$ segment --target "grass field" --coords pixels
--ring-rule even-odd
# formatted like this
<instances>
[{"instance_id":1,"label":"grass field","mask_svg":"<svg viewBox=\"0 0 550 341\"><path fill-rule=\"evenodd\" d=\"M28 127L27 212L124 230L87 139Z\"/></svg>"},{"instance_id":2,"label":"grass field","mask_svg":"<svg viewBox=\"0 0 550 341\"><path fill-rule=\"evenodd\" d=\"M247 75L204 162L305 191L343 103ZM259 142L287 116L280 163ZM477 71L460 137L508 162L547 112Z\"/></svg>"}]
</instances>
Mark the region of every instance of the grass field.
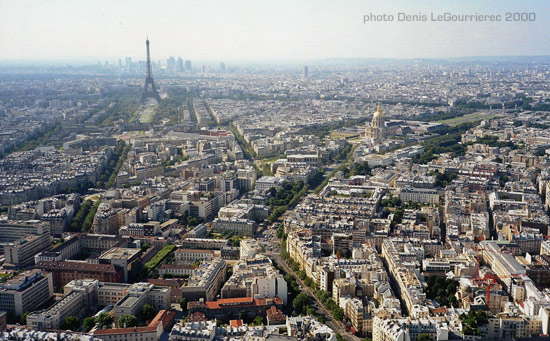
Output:
<instances>
[{"instance_id":1,"label":"grass field","mask_svg":"<svg viewBox=\"0 0 550 341\"><path fill-rule=\"evenodd\" d=\"M141 116L140 114L139 121L142 123L147 123L151 122L154 116L155 112L156 105L146 105L142 111L141 112Z\"/></svg>"},{"instance_id":2,"label":"grass field","mask_svg":"<svg viewBox=\"0 0 550 341\"><path fill-rule=\"evenodd\" d=\"M132 115L128 121L128 123L133 123L139 118L141 111L138 107L138 111L137 109Z\"/></svg>"},{"instance_id":3,"label":"grass field","mask_svg":"<svg viewBox=\"0 0 550 341\"><path fill-rule=\"evenodd\" d=\"M472 122L480 120L492 118L496 117L501 115L496 113L486 112L479 112L471 114L470 114L455 118L439 121L436 122L446 124L453 126L455 126L464 123Z\"/></svg>"}]
</instances>

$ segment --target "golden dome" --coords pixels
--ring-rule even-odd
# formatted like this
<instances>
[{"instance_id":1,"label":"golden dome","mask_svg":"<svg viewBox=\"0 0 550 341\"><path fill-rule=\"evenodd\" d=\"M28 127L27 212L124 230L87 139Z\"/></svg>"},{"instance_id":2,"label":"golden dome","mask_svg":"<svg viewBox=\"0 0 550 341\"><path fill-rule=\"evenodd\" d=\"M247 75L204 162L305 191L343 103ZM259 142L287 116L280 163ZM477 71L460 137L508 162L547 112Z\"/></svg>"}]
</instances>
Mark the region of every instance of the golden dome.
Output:
<instances>
[{"instance_id":1,"label":"golden dome","mask_svg":"<svg viewBox=\"0 0 550 341\"><path fill-rule=\"evenodd\" d=\"M380 105L377 106L377 111L374 113L373 118L373 119L377 118L381 116L380 107Z\"/></svg>"}]
</instances>

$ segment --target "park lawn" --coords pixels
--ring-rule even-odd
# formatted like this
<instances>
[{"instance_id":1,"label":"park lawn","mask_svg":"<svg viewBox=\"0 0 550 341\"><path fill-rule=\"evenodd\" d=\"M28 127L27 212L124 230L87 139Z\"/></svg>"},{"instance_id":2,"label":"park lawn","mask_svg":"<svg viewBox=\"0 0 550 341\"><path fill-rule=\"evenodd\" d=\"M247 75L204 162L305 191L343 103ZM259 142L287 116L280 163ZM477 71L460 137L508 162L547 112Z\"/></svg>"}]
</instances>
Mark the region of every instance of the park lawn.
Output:
<instances>
[{"instance_id":1,"label":"park lawn","mask_svg":"<svg viewBox=\"0 0 550 341\"><path fill-rule=\"evenodd\" d=\"M472 122L480 120L494 118L500 116L500 114L493 113L489 112L478 112L476 113L470 114L445 120L439 121L436 122L440 123L447 124L451 126L455 126L464 123Z\"/></svg>"}]
</instances>

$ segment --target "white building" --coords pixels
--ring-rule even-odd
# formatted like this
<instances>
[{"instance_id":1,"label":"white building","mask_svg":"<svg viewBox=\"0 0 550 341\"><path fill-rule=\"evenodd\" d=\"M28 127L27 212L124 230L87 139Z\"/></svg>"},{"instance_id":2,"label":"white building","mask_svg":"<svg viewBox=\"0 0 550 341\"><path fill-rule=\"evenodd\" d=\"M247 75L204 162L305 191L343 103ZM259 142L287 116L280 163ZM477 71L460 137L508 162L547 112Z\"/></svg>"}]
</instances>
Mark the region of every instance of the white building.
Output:
<instances>
[{"instance_id":1,"label":"white building","mask_svg":"<svg viewBox=\"0 0 550 341\"><path fill-rule=\"evenodd\" d=\"M412 187L405 187L401 190L400 197L401 201L406 203L407 202L418 202L422 203L435 204L439 203L439 193L437 189L416 188Z\"/></svg>"},{"instance_id":2,"label":"white building","mask_svg":"<svg viewBox=\"0 0 550 341\"><path fill-rule=\"evenodd\" d=\"M271 188L276 188L279 184L281 180L277 177L273 176L264 176L256 180L256 189L261 190L259 191L268 190Z\"/></svg>"},{"instance_id":3,"label":"white building","mask_svg":"<svg viewBox=\"0 0 550 341\"><path fill-rule=\"evenodd\" d=\"M258 254L255 258L248 258L240 260L233 268L233 274L224 285L221 292L221 298L251 297L256 298L269 298L280 297L286 305L287 299L287 284L282 275L272 264L271 260L267 257Z\"/></svg>"},{"instance_id":4,"label":"white building","mask_svg":"<svg viewBox=\"0 0 550 341\"><path fill-rule=\"evenodd\" d=\"M257 239L248 238L250 239L245 239L241 240L240 245L240 257L241 259L246 258L254 258L255 255L261 251L261 250L260 246L256 240Z\"/></svg>"}]
</instances>

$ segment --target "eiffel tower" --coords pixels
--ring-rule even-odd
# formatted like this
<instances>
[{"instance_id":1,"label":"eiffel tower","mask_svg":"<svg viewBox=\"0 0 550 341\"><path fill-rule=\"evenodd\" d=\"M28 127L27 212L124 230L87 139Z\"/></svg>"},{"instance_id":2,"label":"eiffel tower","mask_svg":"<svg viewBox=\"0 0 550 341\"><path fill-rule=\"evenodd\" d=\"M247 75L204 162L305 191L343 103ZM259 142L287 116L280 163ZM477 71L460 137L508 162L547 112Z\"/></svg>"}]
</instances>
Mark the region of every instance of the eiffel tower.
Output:
<instances>
[{"instance_id":1,"label":"eiffel tower","mask_svg":"<svg viewBox=\"0 0 550 341\"><path fill-rule=\"evenodd\" d=\"M152 98L160 102L161 100L160 96L156 88L152 75L151 61L150 57L149 42L148 37L146 41L147 57L147 70L144 89L141 98L141 102L145 102L147 98ZM149 88L150 85L150 90Z\"/></svg>"}]
</instances>

